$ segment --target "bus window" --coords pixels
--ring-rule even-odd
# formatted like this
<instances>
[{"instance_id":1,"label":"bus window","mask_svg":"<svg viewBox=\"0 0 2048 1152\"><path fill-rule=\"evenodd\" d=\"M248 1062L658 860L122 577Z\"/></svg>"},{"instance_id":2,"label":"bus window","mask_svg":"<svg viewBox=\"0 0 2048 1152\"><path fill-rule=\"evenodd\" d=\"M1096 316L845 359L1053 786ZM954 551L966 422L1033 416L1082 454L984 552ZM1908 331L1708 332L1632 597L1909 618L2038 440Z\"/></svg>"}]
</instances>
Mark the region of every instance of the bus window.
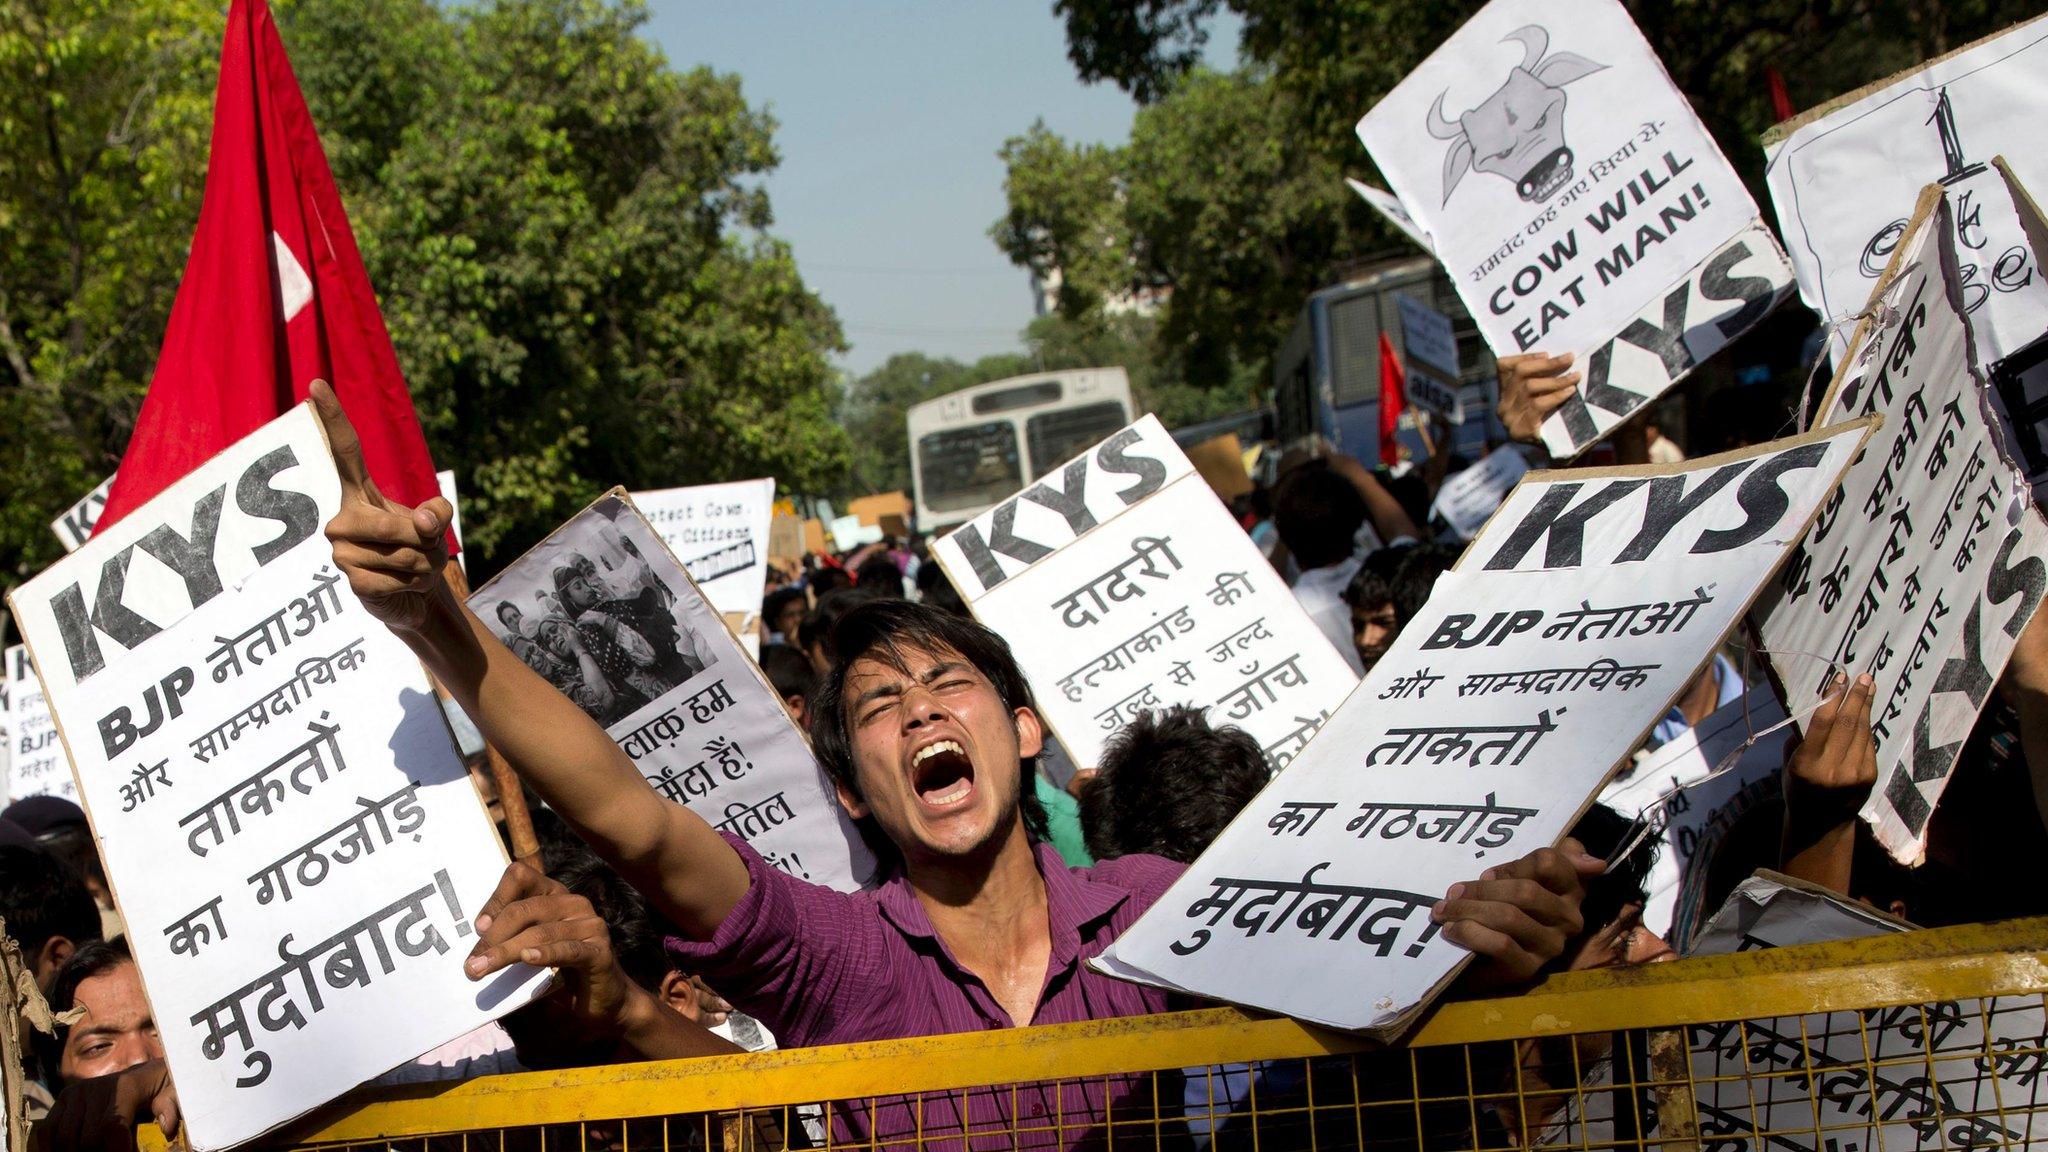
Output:
<instances>
[{"instance_id":1,"label":"bus window","mask_svg":"<svg viewBox=\"0 0 2048 1152\"><path fill-rule=\"evenodd\" d=\"M970 401L974 415L987 415L1059 402L1063 396L1063 386L1056 379L977 395Z\"/></svg>"},{"instance_id":2,"label":"bus window","mask_svg":"<svg viewBox=\"0 0 2048 1152\"><path fill-rule=\"evenodd\" d=\"M939 512L977 509L1009 497L1024 485L1015 425L1003 420L931 432L918 439L916 455L922 483L922 500L929 509Z\"/></svg>"},{"instance_id":3,"label":"bus window","mask_svg":"<svg viewBox=\"0 0 2048 1152\"><path fill-rule=\"evenodd\" d=\"M1026 420L1026 436L1035 479L1116 432L1131 421L1124 403L1117 401L1106 401L1032 415Z\"/></svg>"}]
</instances>

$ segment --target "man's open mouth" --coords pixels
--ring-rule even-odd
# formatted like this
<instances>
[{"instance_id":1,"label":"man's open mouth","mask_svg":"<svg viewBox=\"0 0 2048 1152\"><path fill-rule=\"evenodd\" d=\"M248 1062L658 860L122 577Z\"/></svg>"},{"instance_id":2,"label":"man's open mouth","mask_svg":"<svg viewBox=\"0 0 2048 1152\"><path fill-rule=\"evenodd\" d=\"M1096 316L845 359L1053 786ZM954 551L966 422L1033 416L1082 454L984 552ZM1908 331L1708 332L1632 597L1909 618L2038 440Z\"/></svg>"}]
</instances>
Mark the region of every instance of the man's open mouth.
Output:
<instances>
[{"instance_id":1,"label":"man's open mouth","mask_svg":"<svg viewBox=\"0 0 2048 1152\"><path fill-rule=\"evenodd\" d=\"M974 787L974 771L972 761L956 741L941 740L919 750L914 757L912 766L913 788L921 802L929 808L947 808L963 802L972 794Z\"/></svg>"}]
</instances>

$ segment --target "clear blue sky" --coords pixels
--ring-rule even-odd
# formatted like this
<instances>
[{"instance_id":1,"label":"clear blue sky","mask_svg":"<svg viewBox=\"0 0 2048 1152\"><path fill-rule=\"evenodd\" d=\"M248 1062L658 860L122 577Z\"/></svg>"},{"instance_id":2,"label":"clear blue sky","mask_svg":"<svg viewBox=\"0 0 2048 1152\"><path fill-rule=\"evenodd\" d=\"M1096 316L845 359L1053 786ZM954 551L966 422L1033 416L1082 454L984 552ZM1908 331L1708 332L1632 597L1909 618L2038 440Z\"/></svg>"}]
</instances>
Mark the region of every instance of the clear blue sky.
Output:
<instances>
[{"instance_id":1,"label":"clear blue sky","mask_svg":"<svg viewBox=\"0 0 2048 1152\"><path fill-rule=\"evenodd\" d=\"M1028 275L1000 255L986 232L1005 208L997 148L1038 119L1069 139L1118 143L1127 138L1134 106L1114 85L1083 86L1066 57L1063 29L1048 0L1013 0L942 3L935 0L653 0L648 31L678 68L704 64L740 75L748 102L776 116L781 168L766 182L777 220L772 231L790 243L806 282L837 311L851 347L842 365L856 376L903 350L968 359L1019 348L1019 333L1033 315ZM1235 54L1235 24L1220 24L1209 49L1212 62L1228 68Z\"/></svg>"}]
</instances>

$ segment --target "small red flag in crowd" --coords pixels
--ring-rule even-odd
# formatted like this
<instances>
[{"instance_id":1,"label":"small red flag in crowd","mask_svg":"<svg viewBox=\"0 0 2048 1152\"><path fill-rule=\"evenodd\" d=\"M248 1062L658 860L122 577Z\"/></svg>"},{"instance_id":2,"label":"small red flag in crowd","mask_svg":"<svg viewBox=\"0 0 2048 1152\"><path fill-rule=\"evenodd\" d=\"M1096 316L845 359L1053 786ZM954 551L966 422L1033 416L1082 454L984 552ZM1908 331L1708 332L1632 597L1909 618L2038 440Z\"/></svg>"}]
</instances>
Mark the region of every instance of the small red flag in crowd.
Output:
<instances>
[{"instance_id":1,"label":"small red flag in crowd","mask_svg":"<svg viewBox=\"0 0 2048 1152\"><path fill-rule=\"evenodd\" d=\"M208 170L197 229L148 393L96 531L103 530L221 451L306 398L313 379L329 379L357 428L372 477L386 495L414 506L438 494L431 457L319 139L265 0L232 0L221 57Z\"/></svg>"},{"instance_id":2,"label":"small red flag in crowd","mask_svg":"<svg viewBox=\"0 0 2048 1152\"><path fill-rule=\"evenodd\" d=\"M1383 330L1379 336L1380 367L1379 452L1381 465L1392 467L1400 461L1400 447L1397 435L1400 419L1405 410L1405 372L1387 334Z\"/></svg>"}]
</instances>

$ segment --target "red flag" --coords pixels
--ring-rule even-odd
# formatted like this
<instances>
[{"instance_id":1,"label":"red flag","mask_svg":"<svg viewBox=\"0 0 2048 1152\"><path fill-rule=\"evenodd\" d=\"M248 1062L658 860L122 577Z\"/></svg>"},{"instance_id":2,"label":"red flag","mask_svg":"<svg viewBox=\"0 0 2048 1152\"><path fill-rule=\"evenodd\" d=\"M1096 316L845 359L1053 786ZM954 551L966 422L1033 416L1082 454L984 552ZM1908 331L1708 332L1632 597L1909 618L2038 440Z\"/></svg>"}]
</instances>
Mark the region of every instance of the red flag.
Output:
<instances>
[{"instance_id":1,"label":"red flag","mask_svg":"<svg viewBox=\"0 0 2048 1152\"><path fill-rule=\"evenodd\" d=\"M438 494L432 460L319 139L265 0L232 0L222 52L207 177L197 229L152 380L117 478L94 531L101 531L219 452L306 398L313 379L330 380L360 434L370 472L383 493L413 506Z\"/></svg>"},{"instance_id":2,"label":"red flag","mask_svg":"<svg viewBox=\"0 0 2048 1152\"><path fill-rule=\"evenodd\" d=\"M1795 113L1784 79L1775 66L1765 65L1763 71L1776 120L1781 122L1792 118Z\"/></svg>"},{"instance_id":3,"label":"red flag","mask_svg":"<svg viewBox=\"0 0 2048 1152\"><path fill-rule=\"evenodd\" d=\"M1405 409L1405 372L1387 334L1383 330L1379 336L1381 386L1379 410L1379 451L1381 464L1391 468L1400 461L1400 447L1397 435L1400 419Z\"/></svg>"}]
</instances>

